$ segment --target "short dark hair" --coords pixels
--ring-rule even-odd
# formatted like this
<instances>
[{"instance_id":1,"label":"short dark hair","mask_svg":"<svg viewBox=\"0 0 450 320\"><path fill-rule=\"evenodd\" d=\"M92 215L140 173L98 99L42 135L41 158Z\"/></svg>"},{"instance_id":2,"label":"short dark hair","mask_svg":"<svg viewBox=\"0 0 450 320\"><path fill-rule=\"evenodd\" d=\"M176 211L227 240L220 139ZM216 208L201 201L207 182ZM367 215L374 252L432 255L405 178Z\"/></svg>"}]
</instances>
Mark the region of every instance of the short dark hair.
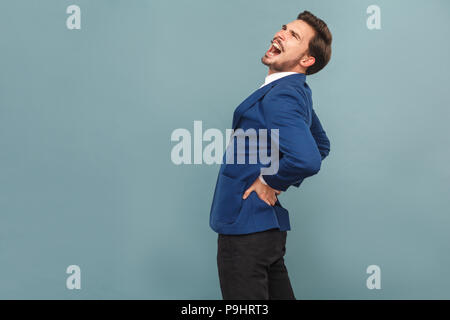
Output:
<instances>
[{"instance_id":1,"label":"short dark hair","mask_svg":"<svg viewBox=\"0 0 450 320\"><path fill-rule=\"evenodd\" d=\"M309 25L315 30L315 35L310 41L308 50L310 55L315 58L315 63L311 66L307 68L306 73L308 75L316 73L325 67L329 61L331 57L331 51L332 35L328 27L325 22L314 15L308 11L304 11L298 15L297 19L304 21Z\"/></svg>"}]
</instances>

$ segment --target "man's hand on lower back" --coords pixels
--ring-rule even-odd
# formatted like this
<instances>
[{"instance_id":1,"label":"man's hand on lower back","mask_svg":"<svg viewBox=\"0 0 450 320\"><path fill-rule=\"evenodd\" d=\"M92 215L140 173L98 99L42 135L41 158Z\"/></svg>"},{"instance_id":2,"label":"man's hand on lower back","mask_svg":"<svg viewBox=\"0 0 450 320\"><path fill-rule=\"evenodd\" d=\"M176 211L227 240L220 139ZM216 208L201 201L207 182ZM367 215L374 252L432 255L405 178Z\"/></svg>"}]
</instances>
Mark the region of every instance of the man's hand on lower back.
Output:
<instances>
[{"instance_id":1,"label":"man's hand on lower back","mask_svg":"<svg viewBox=\"0 0 450 320\"><path fill-rule=\"evenodd\" d=\"M244 201L254 190L257 193L258 197L269 205L274 206L277 200L277 196L282 192L280 191L272 188L268 185L263 184L261 180L260 181L259 176L250 187L244 192L243 197Z\"/></svg>"}]
</instances>

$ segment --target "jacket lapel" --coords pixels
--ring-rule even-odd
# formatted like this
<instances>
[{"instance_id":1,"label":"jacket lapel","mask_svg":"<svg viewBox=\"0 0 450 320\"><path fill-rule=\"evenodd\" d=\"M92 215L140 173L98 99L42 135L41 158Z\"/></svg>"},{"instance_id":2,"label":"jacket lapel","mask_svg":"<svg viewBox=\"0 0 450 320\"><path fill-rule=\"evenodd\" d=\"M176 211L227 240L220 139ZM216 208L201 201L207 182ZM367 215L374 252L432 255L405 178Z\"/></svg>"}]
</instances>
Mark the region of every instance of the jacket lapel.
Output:
<instances>
[{"instance_id":1,"label":"jacket lapel","mask_svg":"<svg viewBox=\"0 0 450 320\"><path fill-rule=\"evenodd\" d=\"M266 85L261 88L260 88L254 92L239 105L236 109L234 113L233 118L232 129L235 130L241 116L260 99L273 87L274 83L273 82L271 83Z\"/></svg>"}]
</instances>

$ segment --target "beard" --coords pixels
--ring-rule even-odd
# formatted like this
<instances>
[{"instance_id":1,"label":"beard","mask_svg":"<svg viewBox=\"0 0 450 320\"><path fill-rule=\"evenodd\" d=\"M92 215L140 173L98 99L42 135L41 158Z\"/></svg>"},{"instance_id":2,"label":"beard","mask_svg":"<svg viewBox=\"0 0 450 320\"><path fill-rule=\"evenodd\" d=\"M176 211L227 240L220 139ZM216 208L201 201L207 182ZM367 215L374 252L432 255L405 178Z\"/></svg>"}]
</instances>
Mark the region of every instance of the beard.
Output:
<instances>
[{"instance_id":1,"label":"beard","mask_svg":"<svg viewBox=\"0 0 450 320\"><path fill-rule=\"evenodd\" d=\"M293 59L272 59L264 55L261 59L261 62L274 72L280 72L289 71L293 69L297 66L298 66L300 60L304 55L304 53Z\"/></svg>"}]
</instances>

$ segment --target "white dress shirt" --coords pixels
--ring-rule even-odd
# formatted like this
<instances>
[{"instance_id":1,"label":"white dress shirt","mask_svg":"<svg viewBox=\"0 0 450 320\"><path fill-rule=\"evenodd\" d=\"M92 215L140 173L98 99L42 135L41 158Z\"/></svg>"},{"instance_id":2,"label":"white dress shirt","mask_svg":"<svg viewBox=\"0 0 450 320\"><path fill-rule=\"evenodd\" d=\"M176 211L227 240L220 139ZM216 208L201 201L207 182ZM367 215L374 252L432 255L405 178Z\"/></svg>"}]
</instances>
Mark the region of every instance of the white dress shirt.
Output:
<instances>
[{"instance_id":1,"label":"white dress shirt","mask_svg":"<svg viewBox=\"0 0 450 320\"><path fill-rule=\"evenodd\" d=\"M263 84L260 88L274 81L282 78L289 75L295 74L298 72L276 72L278 73L273 73L265 77L265 80ZM259 177L259 178L262 183L266 185L267 185L261 174Z\"/></svg>"},{"instance_id":2,"label":"white dress shirt","mask_svg":"<svg viewBox=\"0 0 450 320\"><path fill-rule=\"evenodd\" d=\"M280 72L276 73L273 73L265 77L265 80L263 84L260 88L274 81L282 78L289 75L293 74L297 74L297 72Z\"/></svg>"}]
</instances>

